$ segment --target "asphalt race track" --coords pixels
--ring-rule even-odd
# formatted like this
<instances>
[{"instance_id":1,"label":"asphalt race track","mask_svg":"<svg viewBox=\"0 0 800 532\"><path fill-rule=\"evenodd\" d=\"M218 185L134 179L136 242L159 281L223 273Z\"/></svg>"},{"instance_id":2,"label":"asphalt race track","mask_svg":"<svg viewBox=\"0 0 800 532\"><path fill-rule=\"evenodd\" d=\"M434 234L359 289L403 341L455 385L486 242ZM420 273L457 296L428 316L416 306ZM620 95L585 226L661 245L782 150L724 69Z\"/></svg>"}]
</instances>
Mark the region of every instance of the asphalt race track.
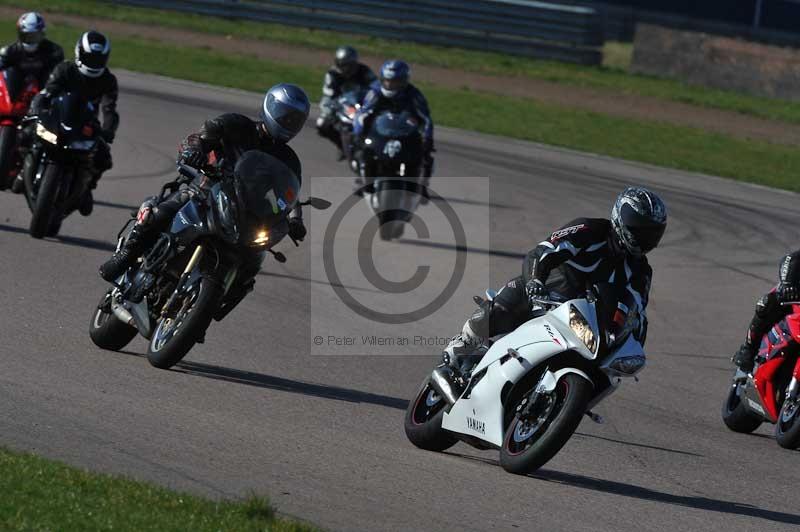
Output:
<instances>
[{"instance_id":1,"label":"asphalt race track","mask_svg":"<svg viewBox=\"0 0 800 532\"><path fill-rule=\"evenodd\" d=\"M170 371L155 370L145 361L146 342L138 337L123 354L100 351L88 339L88 320L105 287L96 273L130 210L171 176L177 141L208 117L231 110L255 114L258 96L121 72L121 128L113 150L115 166L100 183L94 215L87 219L76 215L64 222L61 238L35 241L26 234L30 215L21 197L0 193L0 443L96 470L117 473L215 497L236 497L253 490L269 495L281 512L302 517L332 530L588 530L798 530L800 515L796 497L800 454L779 449L766 425L750 436L726 430L718 413L731 376L730 354L739 344L756 298L770 287L781 255L798 245L794 227L800 211L796 195L715 178L688 174L444 128L437 131L437 169L441 194L459 209L471 249L483 272L470 271L432 330L413 323L404 326L408 334L453 335L473 307L469 295L519 274L520 256L551 230L578 215L606 216L615 195L628 183L643 183L663 194L671 217L663 244L651 257L655 273L650 305L649 364L638 384L631 382L596 409L607 421L599 426L586 419L561 453L533 477L512 476L499 468L496 451L479 452L461 443L442 455L415 449L405 438L402 421L405 405L436 360L437 348L383 347L373 356L349 356L344 348L326 356L310 344L312 334L368 334L333 294L312 245L280 244L290 260L284 265L268 259L253 294L223 322L214 325L182 364ZM320 176L348 175L343 163L335 163L333 148L309 127L293 144L304 163L306 190L327 186L336 206L349 192L335 189ZM381 248L386 277L406 279L417 261L452 262L456 249L412 236ZM491 175L491 187L466 193L455 176L465 176L464 187L480 187L466 177ZM371 288L349 272L342 283L367 294ZM322 213L309 219L314 239L322 230ZM490 239L491 249L469 239L473 234ZM342 225L341 241L353 240L350 226Z\"/></svg>"}]
</instances>

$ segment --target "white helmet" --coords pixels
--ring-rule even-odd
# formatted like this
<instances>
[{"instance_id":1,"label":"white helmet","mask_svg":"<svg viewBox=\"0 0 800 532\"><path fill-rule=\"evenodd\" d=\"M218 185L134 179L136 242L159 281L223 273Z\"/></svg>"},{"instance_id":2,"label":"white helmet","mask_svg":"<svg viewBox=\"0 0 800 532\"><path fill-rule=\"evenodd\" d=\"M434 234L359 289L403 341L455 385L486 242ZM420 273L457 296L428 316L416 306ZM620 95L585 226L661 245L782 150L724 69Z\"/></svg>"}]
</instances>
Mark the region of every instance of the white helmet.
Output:
<instances>
[{"instance_id":1,"label":"white helmet","mask_svg":"<svg viewBox=\"0 0 800 532\"><path fill-rule=\"evenodd\" d=\"M105 72L110 53L110 40L102 34L96 31L92 30L83 34L76 43L75 52L75 62L78 67L81 74L90 77L99 77Z\"/></svg>"},{"instance_id":2,"label":"white helmet","mask_svg":"<svg viewBox=\"0 0 800 532\"><path fill-rule=\"evenodd\" d=\"M27 52L35 52L43 39L45 34L45 22L43 17L37 12L29 12L23 14L17 21L18 38L23 48Z\"/></svg>"}]
</instances>

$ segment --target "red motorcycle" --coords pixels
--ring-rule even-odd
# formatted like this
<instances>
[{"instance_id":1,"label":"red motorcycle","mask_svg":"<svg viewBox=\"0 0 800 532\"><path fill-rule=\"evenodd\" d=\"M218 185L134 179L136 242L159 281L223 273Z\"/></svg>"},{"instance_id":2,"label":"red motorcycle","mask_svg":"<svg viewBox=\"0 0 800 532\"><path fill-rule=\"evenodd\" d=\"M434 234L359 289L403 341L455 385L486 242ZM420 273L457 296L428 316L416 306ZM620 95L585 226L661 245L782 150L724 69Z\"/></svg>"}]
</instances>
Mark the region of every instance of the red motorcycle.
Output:
<instances>
[{"instance_id":1,"label":"red motorcycle","mask_svg":"<svg viewBox=\"0 0 800 532\"><path fill-rule=\"evenodd\" d=\"M800 304L791 302L792 312L774 326L763 338L756 360L756 365L752 374L746 373L737 368L729 393L722 407L722 417L727 427L736 432L751 433L765 421L775 424L775 437L780 446L789 449L800 448Z\"/></svg>"},{"instance_id":2,"label":"red motorcycle","mask_svg":"<svg viewBox=\"0 0 800 532\"><path fill-rule=\"evenodd\" d=\"M13 181L21 166L21 158L18 150L17 139L17 132L18 126L27 112L32 100L40 90L39 82L32 76L26 76L16 68L9 68L2 71L0 78L0 190L8 188Z\"/></svg>"}]
</instances>

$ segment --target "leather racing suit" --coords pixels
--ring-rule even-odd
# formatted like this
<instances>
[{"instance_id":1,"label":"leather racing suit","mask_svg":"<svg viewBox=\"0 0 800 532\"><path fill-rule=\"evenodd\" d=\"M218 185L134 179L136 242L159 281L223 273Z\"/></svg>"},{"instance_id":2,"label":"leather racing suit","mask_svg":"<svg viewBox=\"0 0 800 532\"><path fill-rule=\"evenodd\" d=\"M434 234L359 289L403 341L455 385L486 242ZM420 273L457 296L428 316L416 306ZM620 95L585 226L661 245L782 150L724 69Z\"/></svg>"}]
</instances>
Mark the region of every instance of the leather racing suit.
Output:
<instances>
[{"instance_id":1,"label":"leather racing suit","mask_svg":"<svg viewBox=\"0 0 800 532\"><path fill-rule=\"evenodd\" d=\"M336 119L336 100L347 91L358 89L368 90L377 79L371 68L360 62L353 74L348 77L336 66L332 66L325 75L323 86L323 94L320 104L320 115L316 122L317 130L320 136L328 139L341 149L344 154L349 147L341 145L341 135L334 127Z\"/></svg>"},{"instance_id":2,"label":"leather racing suit","mask_svg":"<svg viewBox=\"0 0 800 532\"><path fill-rule=\"evenodd\" d=\"M625 293L618 303L613 320L619 326L623 325L631 312L638 312L638 326L634 331L636 338L644 345L647 329L646 313L652 276L652 270L645 256L634 256L626 253L619 243L609 220L598 218L578 218L552 233L548 239L538 244L525 258L522 275L511 280L500 289L493 301L483 304L465 324L461 336L467 340L468 346L476 347L487 338L511 332L534 316L530 298L530 286L539 283L544 286L542 292L557 302L582 297L588 286L598 283L609 283ZM459 364L466 361L452 361Z\"/></svg>"},{"instance_id":3,"label":"leather racing suit","mask_svg":"<svg viewBox=\"0 0 800 532\"><path fill-rule=\"evenodd\" d=\"M50 74L56 66L64 60L63 48L49 39L43 39L35 51L31 52L26 51L20 42L15 42L0 49L0 70L14 67L18 69L26 76L33 76L37 79L40 88L44 86Z\"/></svg>"}]
</instances>

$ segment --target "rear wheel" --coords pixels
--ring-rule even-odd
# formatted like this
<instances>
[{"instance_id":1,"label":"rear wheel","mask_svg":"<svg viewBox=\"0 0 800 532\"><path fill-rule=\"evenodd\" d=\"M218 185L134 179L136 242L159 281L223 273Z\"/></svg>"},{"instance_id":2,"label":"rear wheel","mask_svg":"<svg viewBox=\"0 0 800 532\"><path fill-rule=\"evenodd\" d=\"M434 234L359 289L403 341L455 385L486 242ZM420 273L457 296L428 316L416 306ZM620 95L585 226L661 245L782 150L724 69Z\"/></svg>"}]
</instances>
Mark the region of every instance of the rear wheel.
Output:
<instances>
[{"instance_id":1,"label":"rear wheel","mask_svg":"<svg viewBox=\"0 0 800 532\"><path fill-rule=\"evenodd\" d=\"M723 403L721 412L723 421L730 430L742 433L751 433L762 424L763 418L759 415L747 409L742 400L744 382L734 382L724 403Z\"/></svg>"},{"instance_id":2,"label":"rear wheel","mask_svg":"<svg viewBox=\"0 0 800 532\"><path fill-rule=\"evenodd\" d=\"M109 302L110 296L108 291L96 309L91 319L89 331L90 337L95 344L102 349L114 351L118 351L124 348L137 334L137 329L123 322L116 317L111 310Z\"/></svg>"},{"instance_id":3,"label":"rear wheel","mask_svg":"<svg viewBox=\"0 0 800 532\"><path fill-rule=\"evenodd\" d=\"M592 393L592 384L584 378L571 372L560 378L553 392L540 394L526 414L517 413L508 425L500 453L500 463L505 470L517 474L526 474L539 468L552 458L566 443L577 428L585 412ZM532 394L527 393L510 404L511 411L523 409Z\"/></svg>"},{"instance_id":4,"label":"rear wheel","mask_svg":"<svg viewBox=\"0 0 800 532\"><path fill-rule=\"evenodd\" d=\"M420 448L432 451L443 451L453 446L458 440L442 427L442 422L445 409L446 401L434 391L430 384L429 379L425 379L417 395L407 408L404 422L405 432L410 442Z\"/></svg>"},{"instance_id":5,"label":"rear wheel","mask_svg":"<svg viewBox=\"0 0 800 532\"><path fill-rule=\"evenodd\" d=\"M176 304L177 310L160 319L151 338L147 354L150 364L158 368L167 369L178 363L189 351L197 341L203 338L208 327L219 306L220 300L224 291L220 283L209 277L203 276L189 286Z\"/></svg>"},{"instance_id":6,"label":"rear wheel","mask_svg":"<svg viewBox=\"0 0 800 532\"><path fill-rule=\"evenodd\" d=\"M62 171L61 167L57 164L50 162L47 167L42 178L32 209L32 218L30 224L30 233L33 238L41 239L50 232L53 222L53 217L58 215L54 211L60 184Z\"/></svg>"},{"instance_id":7,"label":"rear wheel","mask_svg":"<svg viewBox=\"0 0 800 532\"><path fill-rule=\"evenodd\" d=\"M782 406L775 429L776 440L781 447L789 449L797 449L800 445L800 399L797 398L793 399L787 399Z\"/></svg>"},{"instance_id":8,"label":"rear wheel","mask_svg":"<svg viewBox=\"0 0 800 532\"><path fill-rule=\"evenodd\" d=\"M0 190L4 190L9 187L13 179L9 175L13 166L15 154L17 132L15 127L11 126L0 126Z\"/></svg>"}]
</instances>

